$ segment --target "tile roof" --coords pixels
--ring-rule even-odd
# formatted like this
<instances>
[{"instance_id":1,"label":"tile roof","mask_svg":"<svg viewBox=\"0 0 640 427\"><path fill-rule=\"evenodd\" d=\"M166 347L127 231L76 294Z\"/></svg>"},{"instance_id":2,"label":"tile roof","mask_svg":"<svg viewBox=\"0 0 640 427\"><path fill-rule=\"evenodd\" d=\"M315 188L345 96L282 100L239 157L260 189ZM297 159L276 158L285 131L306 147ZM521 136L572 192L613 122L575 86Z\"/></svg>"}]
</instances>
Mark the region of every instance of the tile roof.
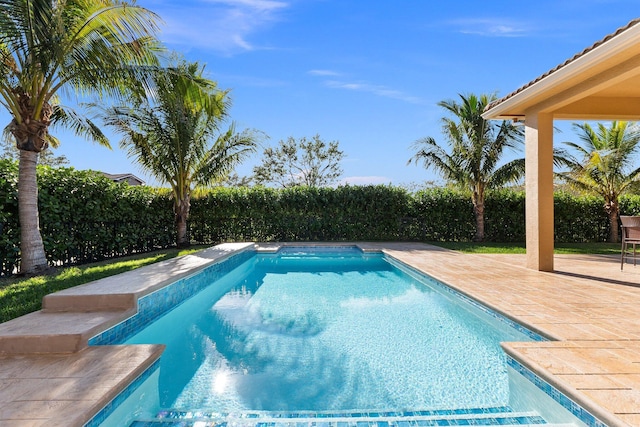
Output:
<instances>
[{"instance_id":1,"label":"tile roof","mask_svg":"<svg viewBox=\"0 0 640 427\"><path fill-rule=\"evenodd\" d=\"M569 59L530 82L501 98L487 105L484 111L487 111L491 109L544 79L550 75L556 72L607 42L640 23L640 18L636 18L624 26L619 28L613 33L606 36L589 47L580 52Z\"/></svg>"},{"instance_id":2,"label":"tile roof","mask_svg":"<svg viewBox=\"0 0 640 427\"><path fill-rule=\"evenodd\" d=\"M130 183L134 182L139 183L136 185L143 185L144 181L138 177L130 173L116 174L112 174L104 172L101 172L105 177L115 182L120 182L124 181Z\"/></svg>"}]
</instances>

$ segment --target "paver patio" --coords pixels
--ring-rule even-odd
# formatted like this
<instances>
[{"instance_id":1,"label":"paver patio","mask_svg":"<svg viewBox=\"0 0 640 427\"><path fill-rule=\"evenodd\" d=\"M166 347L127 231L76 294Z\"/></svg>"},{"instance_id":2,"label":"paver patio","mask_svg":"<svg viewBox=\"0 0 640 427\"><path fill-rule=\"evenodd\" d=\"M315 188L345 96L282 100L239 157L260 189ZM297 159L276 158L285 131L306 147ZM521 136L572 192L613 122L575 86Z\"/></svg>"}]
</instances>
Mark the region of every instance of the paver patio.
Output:
<instances>
[{"instance_id":1,"label":"paver patio","mask_svg":"<svg viewBox=\"0 0 640 427\"><path fill-rule=\"evenodd\" d=\"M640 305L640 268L629 264L621 273L618 258L605 256L556 256L554 273L540 272L524 268L525 257L518 255L468 255L416 243L359 243L363 249L380 249L556 341L505 344L504 348L509 354L611 426L640 426L640 322L637 315ZM100 327L100 322L86 322L87 317L103 316L106 327L130 312L128 294L139 296L188 273L189 268L202 266L242 248L230 245L211 249L199 255L190 255L180 260L171 260L63 292L50 299L51 310L0 324L0 389L0 424L4 426L80 426L160 355L163 346L109 346L85 348L87 336ZM21 335L31 342L40 340L56 348L50 332L55 329L59 337L65 335L65 327L76 338L68 349L46 355L46 348L37 348L39 354L19 354ZM98 311L104 294L117 295L118 302L106 312ZM68 319L75 314L64 311L68 305L87 326L86 331ZM29 323L29 318L40 319L40 324Z\"/></svg>"}]
</instances>

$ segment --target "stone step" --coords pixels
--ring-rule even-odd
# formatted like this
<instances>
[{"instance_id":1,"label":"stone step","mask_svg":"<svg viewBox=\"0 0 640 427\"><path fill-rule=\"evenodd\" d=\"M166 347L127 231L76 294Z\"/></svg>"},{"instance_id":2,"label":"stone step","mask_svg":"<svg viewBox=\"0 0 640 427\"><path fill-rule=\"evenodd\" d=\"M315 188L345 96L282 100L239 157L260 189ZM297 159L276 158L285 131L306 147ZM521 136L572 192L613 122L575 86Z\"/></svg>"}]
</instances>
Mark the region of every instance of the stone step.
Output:
<instances>
[{"instance_id":1,"label":"stone step","mask_svg":"<svg viewBox=\"0 0 640 427\"><path fill-rule=\"evenodd\" d=\"M135 311L123 312L52 313L37 311L0 324L0 355L31 354L74 353L86 348L91 337L118 323L132 315Z\"/></svg>"}]
</instances>

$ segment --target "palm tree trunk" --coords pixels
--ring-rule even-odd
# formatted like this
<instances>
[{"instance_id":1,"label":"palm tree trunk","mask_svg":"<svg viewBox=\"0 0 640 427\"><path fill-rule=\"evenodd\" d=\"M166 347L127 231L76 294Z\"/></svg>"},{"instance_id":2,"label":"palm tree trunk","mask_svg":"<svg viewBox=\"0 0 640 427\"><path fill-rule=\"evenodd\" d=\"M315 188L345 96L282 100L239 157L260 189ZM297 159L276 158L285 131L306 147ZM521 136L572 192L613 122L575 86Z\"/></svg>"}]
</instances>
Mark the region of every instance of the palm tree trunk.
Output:
<instances>
[{"instance_id":1,"label":"palm tree trunk","mask_svg":"<svg viewBox=\"0 0 640 427\"><path fill-rule=\"evenodd\" d=\"M484 230L485 226L484 219L484 204L476 206L474 210L476 223L476 232L474 237L474 241L479 242L484 241L485 235Z\"/></svg>"},{"instance_id":2,"label":"palm tree trunk","mask_svg":"<svg viewBox=\"0 0 640 427\"><path fill-rule=\"evenodd\" d=\"M34 275L45 271L49 268L47 262L39 226L38 195L36 168L38 153L32 151L20 150L18 193L19 218L21 233L21 253L20 274Z\"/></svg>"},{"instance_id":3,"label":"palm tree trunk","mask_svg":"<svg viewBox=\"0 0 640 427\"><path fill-rule=\"evenodd\" d=\"M609 235L607 241L611 243L615 243L619 242L619 228L618 223L619 209L618 198L612 195L611 197L605 199L605 203L604 208L607 215L609 219Z\"/></svg>"},{"instance_id":4,"label":"palm tree trunk","mask_svg":"<svg viewBox=\"0 0 640 427\"><path fill-rule=\"evenodd\" d=\"M181 200L176 199L175 204L176 224L176 228L177 234L176 243L178 247L188 247L190 244L189 238L187 232L187 220L189 215L190 207L190 195L188 194Z\"/></svg>"},{"instance_id":5,"label":"palm tree trunk","mask_svg":"<svg viewBox=\"0 0 640 427\"><path fill-rule=\"evenodd\" d=\"M485 235L484 207L484 195L474 191L472 197L473 207L476 223L476 232L474 237L474 241L479 242L484 241Z\"/></svg>"},{"instance_id":6,"label":"palm tree trunk","mask_svg":"<svg viewBox=\"0 0 640 427\"><path fill-rule=\"evenodd\" d=\"M619 242L619 231L618 218L618 214L617 210L612 210L608 212L610 228L609 233L608 242L615 243Z\"/></svg>"}]
</instances>

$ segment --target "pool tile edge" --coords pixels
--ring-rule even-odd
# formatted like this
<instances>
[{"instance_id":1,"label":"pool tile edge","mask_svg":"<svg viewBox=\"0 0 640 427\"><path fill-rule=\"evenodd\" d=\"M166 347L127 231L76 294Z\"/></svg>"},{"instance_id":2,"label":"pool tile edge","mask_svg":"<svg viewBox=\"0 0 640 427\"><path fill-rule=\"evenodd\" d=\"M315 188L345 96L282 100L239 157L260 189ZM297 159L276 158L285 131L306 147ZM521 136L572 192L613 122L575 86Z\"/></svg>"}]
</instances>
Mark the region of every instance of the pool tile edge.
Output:
<instances>
[{"instance_id":1,"label":"pool tile edge","mask_svg":"<svg viewBox=\"0 0 640 427\"><path fill-rule=\"evenodd\" d=\"M139 387L142 382L148 378L155 370L159 368L160 358L166 347L165 345L145 345L152 349L151 355L147 358L137 365L133 371L106 395L98 402L94 405L94 410L87 412L82 427L97 427L132 393ZM107 348L110 346L102 346Z\"/></svg>"},{"instance_id":2,"label":"pool tile edge","mask_svg":"<svg viewBox=\"0 0 640 427\"><path fill-rule=\"evenodd\" d=\"M523 343L500 343L508 357L518 365L518 372L526 376L530 380L529 376L532 375L537 377L550 387L554 388L567 398L579 406L593 417L595 424L587 424L599 427L629 427L629 425L618 418L618 417L591 400L578 390L561 380L558 376L553 374L525 355L521 354L517 347ZM543 387L535 384L557 401L557 399ZM558 402L568 410L574 412L571 407L567 407L563 402ZM553 342L546 342L545 345L549 346ZM603 423L598 425L597 421ZM525 371L529 371L530 375L529 374Z\"/></svg>"}]
</instances>

